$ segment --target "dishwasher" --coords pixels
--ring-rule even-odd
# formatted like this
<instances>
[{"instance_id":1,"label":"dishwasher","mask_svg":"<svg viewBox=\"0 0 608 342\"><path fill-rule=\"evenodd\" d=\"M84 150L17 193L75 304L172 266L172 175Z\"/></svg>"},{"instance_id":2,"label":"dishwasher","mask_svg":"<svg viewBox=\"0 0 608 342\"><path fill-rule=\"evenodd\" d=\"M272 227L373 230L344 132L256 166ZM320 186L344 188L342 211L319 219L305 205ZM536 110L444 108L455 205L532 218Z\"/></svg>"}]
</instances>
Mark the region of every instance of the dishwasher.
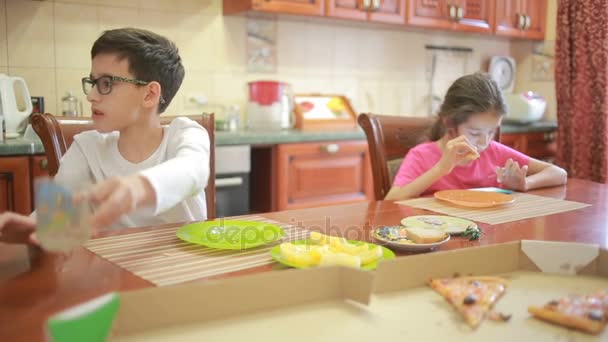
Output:
<instances>
[{"instance_id":1,"label":"dishwasher","mask_svg":"<svg viewBox=\"0 0 608 342\"><path fill-rule=\"evenodd\" d=\"M228 145L226 146L217 146L215 153L215 169L216 199L216 215L218 218L230 216L249 214L249 178L251 167L251 150L249 145Z\"/></svg>"}]
</instances>

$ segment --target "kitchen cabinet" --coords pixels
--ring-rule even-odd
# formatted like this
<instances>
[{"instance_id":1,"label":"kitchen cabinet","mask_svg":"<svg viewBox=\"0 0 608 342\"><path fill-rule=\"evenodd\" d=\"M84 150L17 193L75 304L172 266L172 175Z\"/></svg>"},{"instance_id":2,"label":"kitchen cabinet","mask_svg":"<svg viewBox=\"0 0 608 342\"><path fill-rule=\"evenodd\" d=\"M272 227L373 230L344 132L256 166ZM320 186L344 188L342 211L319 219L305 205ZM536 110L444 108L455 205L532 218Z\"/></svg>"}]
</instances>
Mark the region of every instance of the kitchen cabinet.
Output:
<instances>
[{"instance_id":1,"label":"kitchen cabinet","mask_svg":"<svg viewBox=\"0 0 608 342\"><path fill-rule=\"evenodd\" d=\"M36 178L40 177L49 176L48 172L45 168L46 162L46 157L34 155L35 156L20 156L0 157L0 212L9 211L13 211L22 214L28 215L34 210L34 183Z\"/></svg>"},{"instance_id":2,"label":"kitchen cabinet","mask_svg":"<svg viewBox=\"0 0 608 342\"><path fill-rule=\"evenodd\" d=\"M326 0L326 15L330 17L366 21L400 24L405 24L405 18L406 0Z\"/></svg>"},{"instance_id":3,"label":"kitchen cabinet","mask_svg":"<svg viewBox=\"0 0 608 342\"><path fill-rule=\"evenodd\" d=\"M26 156L18 156L14 157L4 157L0 158L0 212L11 211L26 215L30 214L32 210L32 183L30 167L30 158Z\"/></svg>"},{"instance_id":4,"label":"kitchen cabinet","mask_svg":"<svg viewBox=\"0 0 608 342\"><path fill-rule=\"evenodd\" d=\"M261 12L291 14L299 15L322 16L324 13L324 0L223 0L223 14L233 14L252 10Z\"/></svg>"},{"instance_id":5,"label":"kitchen cabinet","mask_svg":"<svg viewBox=\"0 0 608 342\"><path fill-rule=\"evenodd\" d=\"M410 0L407 21L409 25L431 28L457 31L470 32L491 33L494 25L494 17L495 1L491 0Z\"/></svg>"},{"instance_id":6,"label":"kitchen cabinet","mask_svg":"<svg viewBox=\"0 0 608 342\"><path fill-rule=\"evenodd\" d=\"M498 35L519 38L543 40L545 33L545 21L547 4L546 0L496 0L496 18L495 33Z\"/></svg>"},{"instance_id":7,"label":"kitchen cabinet","mask_svg":"<svg viewBox=\"0 0 608 342\"><path fill-rule=\"evenodd\" d=\"M501 133L500 138L500 142L533 158L552 162L555 158L557 147L555 130L544 132L507 133Z\"/></svg>"},{"instance_id":8,"label":"kitchen cabinet","mask_svg":"<svg viewBox=\"0 0 608 342\"><path fill-rule=\"evenodd\" d=\"M251 188L250 203L252 211L261 212L311 207L369 200L373 199L373 182L367 145L366 141L342 141L338 142L320 142L285 144L276 145L266 148L252 148Z\"/></svg>"}]
</instances>

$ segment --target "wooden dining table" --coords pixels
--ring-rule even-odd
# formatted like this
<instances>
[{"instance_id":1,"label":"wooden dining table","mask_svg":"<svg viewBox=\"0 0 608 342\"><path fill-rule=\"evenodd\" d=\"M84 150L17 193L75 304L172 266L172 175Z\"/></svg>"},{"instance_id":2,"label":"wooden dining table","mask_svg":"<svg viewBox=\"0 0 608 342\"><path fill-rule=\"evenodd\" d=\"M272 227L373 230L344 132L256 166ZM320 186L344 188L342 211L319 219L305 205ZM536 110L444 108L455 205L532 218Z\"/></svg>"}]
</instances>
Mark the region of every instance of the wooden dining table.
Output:
<instances>
[{"instance_id":1,"label":"wooden dining table","mask_svg":"<svg viewBox=\"0 0 608 342\"><path fill-rule=\"evenodd\" d=\"M51 254L34 247L0 244L0 341L45 341L45 322L49 315L66 308L111 291L126 291L155 286L148 281L139 277L84 248L79 248L68 254ZM470 241L463 237L454 237L436 251L473 247L522 240L539 240L577 242L597 244L604 248L608 248L608 185L570 178L568 185L532 191L532 194L592 204L586 208L555 214L494 225L478 223L483 232L479 240ZM433 213L426 210L396 204L390 201L372 201L351 204L256 214L268 219L334 235L344 235L352 239L371 241L370 233L373 228L383 225L397 225L403 217ZM197 280L199 281L281 270L275 263ZM102 237L129 234L181 225L168 225L118 230L100 233ZM408 254L396 253L403 256Z\"/></svg>"}]
</instances>

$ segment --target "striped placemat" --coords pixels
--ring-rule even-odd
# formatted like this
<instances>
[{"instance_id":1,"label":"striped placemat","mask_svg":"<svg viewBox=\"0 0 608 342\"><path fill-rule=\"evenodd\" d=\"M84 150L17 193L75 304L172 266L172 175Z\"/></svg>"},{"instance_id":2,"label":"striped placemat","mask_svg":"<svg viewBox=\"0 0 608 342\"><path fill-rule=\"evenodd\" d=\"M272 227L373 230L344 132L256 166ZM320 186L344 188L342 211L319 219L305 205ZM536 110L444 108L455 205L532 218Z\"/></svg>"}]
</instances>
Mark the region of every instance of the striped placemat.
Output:
<instances>
[{"instance_id":1,"label":"striped placemat","mask_svg":"<svg viewBox=\"0 0 608 342\"><path fill-rule=\"evenodd\" d=\"M169 285L273 263L269 252L271 248L283 241L290 241L308 238L310 231L290 225L256 216L238 218L242 220L248 220L274 224L284 228L285 236L282 241L250 249L242 250L223 250L210 248L185 242L177 238L175 234L178 227L167 228L144 232L96 239L89 241L84 247L115 264L159 286Z\"/></svg>"},{"instance_id":2,"label":"striped placemat","mask_svg":"<svg viewBox=\"0 0 608 342\"><path fill-rule=\"evenodd\" d=\"M549 215L584 208L590 206L589 204L546 197L522 193L514 193L515 202L491 208L469 208L461 207L430 197L418 198L395 202L398 204L429 210L448 215L491 224L498 224L530 218Z\"/></svg>"}]
</instances>

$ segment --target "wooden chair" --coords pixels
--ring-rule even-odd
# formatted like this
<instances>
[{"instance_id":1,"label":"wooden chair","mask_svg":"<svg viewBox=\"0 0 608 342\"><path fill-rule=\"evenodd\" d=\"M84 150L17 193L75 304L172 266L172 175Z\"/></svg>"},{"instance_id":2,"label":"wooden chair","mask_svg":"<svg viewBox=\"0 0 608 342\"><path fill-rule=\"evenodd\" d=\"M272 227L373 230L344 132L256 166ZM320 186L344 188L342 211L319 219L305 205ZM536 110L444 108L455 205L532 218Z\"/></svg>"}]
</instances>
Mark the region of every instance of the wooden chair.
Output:
<instances>
[{"instance_id":1,"label":"wooden chair","mask_svg":"<svg viewBox=\"0 0 608 342\"><path fill-rule=\"evenodd\" d=\"M402 162L404 157L410 149L418 144L429 140L430 129L435 121L431 118L425 117L413 117L391 116L368 114L361 114L358 118L358 122L366 134L370 156L374 187L374 192L376 200L382 200L391 188L393 180Z\"/></svg>"},{"instance_id":2,"label":"wooden chair","mask_svg":"<svg viewBox=\"0 0 608 342\"><path fill-rule=\"evenodd\" d=\"M59 161L72 143L74 135L84 131L93 129L91 118L56 117L49 113L43 114L38 113L31 116L31 123L33 128L40 138L44 147L48 162L47 167L50 175L53 176L59 171ZM205 191L207 206L207 219L214 219L216 211L215 202L216 193L215 182L215 137L214 114L203 114L199 116L186 116L200 124L208 131L210 142L210 161L209 166L210 174L207 186ZM162 124L169 124L175 117L164 117L160 119Z\"/></svg>"}]
</instances>

